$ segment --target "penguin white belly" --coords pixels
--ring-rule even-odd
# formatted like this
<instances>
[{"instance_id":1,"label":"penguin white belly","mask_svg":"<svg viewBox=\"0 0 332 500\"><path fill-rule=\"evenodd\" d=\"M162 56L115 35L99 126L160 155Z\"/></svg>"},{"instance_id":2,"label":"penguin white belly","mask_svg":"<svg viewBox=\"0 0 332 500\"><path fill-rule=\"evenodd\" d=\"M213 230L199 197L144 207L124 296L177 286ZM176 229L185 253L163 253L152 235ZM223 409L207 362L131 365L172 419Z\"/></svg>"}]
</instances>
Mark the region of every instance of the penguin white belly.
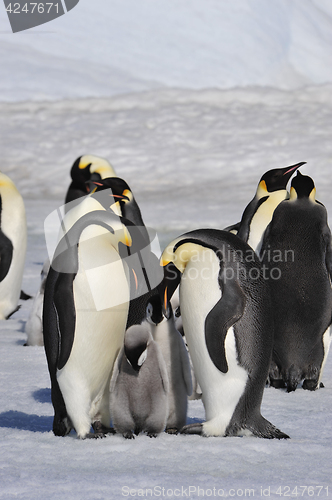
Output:
<instances>
[{"instance_id":1,"label":"penguin white belly","mask_svg":"<svg viewBox=\"0 0 332 500\"><path fill-rule=\"evenodd\" d=\"M7 275L0 284L0 319L4 319L16 309L19 300L26 254L27 238L26 218L23 200L21 196L13 184L11 188L7 187L1 191L2 204L1 219L1 230L11 242L13 246L13 252L11 264Z\"/></svg>"},{"instance_id":2,"label":"penguin white belly","mask_svg":"<svg viewBox=\"0 0 332 500\"><path fill-rule=\"evenodd\" d=\"M197 379L202 391L202 398L206 414L206 421L203 425L203 434L209 436L217 436L224 435L239 400L244 392L248 378L247 371L238 364L233 326L228 330L225 341L225 348L228 367L227 373L223 373L216 368L209 355L205 340L205 318L221 297L221 291L218 284L219 260L213 251L209 251L209 256L207 260L205 251L201 252L198 258L189 262L182 277L180 288L180 300L183 323L189 350Z\"/></svg>"},{"instance_id":3,"label":"penguin white belly","mask_svg":"<svg viewBox=\"0 0 332 500\"><path fill-rule=\"evenodd\" d=\"M322 339L323 343L324 351L324 355L320 370L319 380L318 381L317 388L319 388L323 372L326 362L330 347L331 341L331 327L328 327L328 328L323 335Z\"/></svg>"},{"instance_id":4,"label":"penguin white belly","mask_svg":"<svg viewBox=\"0 0 332 500\"><path fill-rule=\"evenodd\" d=\"M250 230L248 240L248 244L254 249L257 254L259 254L261 248L263 235L267 227L270 223L272 219L275 208L283 201L286 199L287 194L287 190L280 190L270 193L268 199L261 204L254 215L250 223Z\"/></svg>"},{"instance_id":5,"label":"penguin white belly","mask_svg":"<svg viewBox=\"0 0 332 500\"><path fill-rule=\"evenodd\" d=\"M74 341L69 358L65 366L57 372L57 378L66 406L69 415L79 437L84 437L90 429L91 421L98 411L103 412L101 420L103 424L109 426L110 420L108 404L109 392L108 385L115 360L123 344L129 304L129 289L127 272L118 254L109 242L110 238L109 233L98 237L98 243L90 236L103 233L103 229L92 226L84 230L84 238L79 247L79 270L75 278L73 288L76 313L76 321ZM94 248L91 255L91 244Z\"/></svg>"}]
</instances>

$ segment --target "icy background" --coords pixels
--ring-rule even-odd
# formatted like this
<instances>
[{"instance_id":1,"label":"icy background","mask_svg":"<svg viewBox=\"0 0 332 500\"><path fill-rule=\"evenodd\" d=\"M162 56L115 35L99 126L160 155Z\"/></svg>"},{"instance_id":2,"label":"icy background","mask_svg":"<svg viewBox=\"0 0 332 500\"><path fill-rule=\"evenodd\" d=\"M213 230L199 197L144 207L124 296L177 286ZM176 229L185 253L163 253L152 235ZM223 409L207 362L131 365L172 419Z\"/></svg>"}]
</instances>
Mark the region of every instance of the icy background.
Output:
<instances>
[{"instance_id":1,"label":"icy background","mask_svg":"<svg viewBox=\"0 0 332 500\"><path fill-rule=\"evenodd\" d=\"M254 194L259 178L266 170L307 161L300 171L315 178L317 196L331 213L332 119L332 3L328 0L154 0L81 0L73 10L51 23L13 35L4 8L0 8L0 114L1 170L12 178L26 201L29 238L23 289L32 295L38 290L41 265L47 256L43 228L45 217L63 203L72 162L81 154L92 153L109 158L119 176L127 180L140 206L146 224L157 229L162 246L181 232L200 227L223 227L239 220L244 208ZM290 394L270 388L265 390L261 413L292 438L287 442L268 441L255 438L208 438L161 435L155 440L142 436L129 442L118 436L96 441L78 441L73 434L66 438L55 438L51 431L53 410L50 401L50 385L44 352L42 347L22 347L26 339L24 328L32 303L28 300L10 320L0 323L1 380L0 391L0 498L6 500L65 499L90 500L123 499L126 486L134 489L130 498L152 498L138 490L157 486L153 498L197 498L217 494L238 498L250 495L244 490L252 488L257 496L281 497L325 498L332 495L331 462L332 359L330 354L323 377L324 389L311 393L299 389ZM200 401L190 402L188 422L205 419L203 406Z\"/></svg>"}]
</instances>

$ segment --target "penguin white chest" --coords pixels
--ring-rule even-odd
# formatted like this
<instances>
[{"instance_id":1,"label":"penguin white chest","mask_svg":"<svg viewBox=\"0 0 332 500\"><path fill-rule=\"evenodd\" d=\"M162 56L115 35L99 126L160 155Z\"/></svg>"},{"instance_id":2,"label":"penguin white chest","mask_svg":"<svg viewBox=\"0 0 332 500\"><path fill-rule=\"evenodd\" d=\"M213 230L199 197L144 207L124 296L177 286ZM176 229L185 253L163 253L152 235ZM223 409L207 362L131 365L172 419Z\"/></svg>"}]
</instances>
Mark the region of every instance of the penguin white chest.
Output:
<instances>
[{"instance_id":1,"label":"penguin white chest","mask_svg":"<svg viewBox=\"0 0 332 500\"><path fill-rule=\"evenodd\" d=\"M203 431L205 435L224 435L239 400L244 392L248 378L246 370L239 365L233 327L229 328L225 341L225 349L228 366L228 371L224 373L217 369L210 357L205 340L205 320L210 311L221 298L221 292L218 281L220 263L218 258L212 250L203 250L196 259L189 262L182 277L180 288L180 299L184 330L193 364L195 374L202 391L202 397L206 413L206 421L203 425Z\"/></svg>"},{"instance_id":2,"label":"penguin white chest","mask_svg":"<svg viewBox=\"0 0 332 500\"><path fill-rule=\"evenodd\" d=\"M279 190L269 194L268 199L263 202L259 207L255 213L251 221L250 226L250 230L249 234L248 243L255 251L258 255L261 248L263 235L267 227L270 223L272 219L274 211L279 204L286 199L287 194L287 190Z\"/></svg>"},{"instance_id":3,"label":"penguin white chest","mask_svg":"<svg viewBox=\"0 0 332 500\"><path fill-rule=\"evenodd\" d=\"M111 374L115 359L123 343L129 304L129 292L128 273L116 250L111 246L109 233L102 234L102 230L97 231L89 227L90 232L86 229L83 240L79 247L79 269L73 284L76 320L74 341L69 358L65 366L57 372L57 379L66 403L68 413L72 419L77 432L84 435L86 423L81 416L90 413L90 418L95 414ZM88 236L97 236L98 243Z\"/></svg>"},{"instance_id":4,"label":"penguin white chest","mask_svg":"<svg viewBox=\"0 0 332 500\"><path fill-rule=\"evenodd\" d=\"M12 260L7 274L0 284L0 319L4 319L15 310L19 299L22 281L26 253L27 239L26 218L23 200L13 183L9 180L1 180L1 177L7 177L0 174L1 214L0 212L1 230L10 241L13 248Z\"/></svg>"}]
</instances>

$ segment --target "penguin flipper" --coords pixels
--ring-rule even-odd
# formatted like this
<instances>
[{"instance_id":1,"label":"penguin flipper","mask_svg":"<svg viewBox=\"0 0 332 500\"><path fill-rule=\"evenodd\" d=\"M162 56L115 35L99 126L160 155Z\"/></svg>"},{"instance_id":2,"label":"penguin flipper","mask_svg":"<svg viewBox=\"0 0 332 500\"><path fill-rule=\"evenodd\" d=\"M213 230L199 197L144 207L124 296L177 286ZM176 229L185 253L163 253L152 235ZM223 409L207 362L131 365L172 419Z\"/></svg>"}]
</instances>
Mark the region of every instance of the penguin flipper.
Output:
<instances>
[{"instance_id":1,"label":"penguin flipper","mask_svg":"<svg viewBox=\"0 0 332 500\"><path fill-rule=\"evenodd\" d=\"M113 372L111 378L110 387L110 391L112 394L115 390L117 379L120 372L120 366L121 366L124 353L124 349L123 346L119 353L114 364Z\"/></svg>"},{"instance_id":2,"label":"penguin flipper","mask_svg":"<svg viewBox=\"0 0 332 500\"><path fill-rule=\"evenodd\" d=\"M253 217L259 207L263 203L267 200L268 196L265 196L258 200L255 198L249 203L243 213L241 221L238 228L237 236L244 241L247 242L249 238L250 228L250 224Z\"/></svg>"},{"instance_id":3,"label":"penguin flipper","mask_svg":"<svg viewBox=\"0 0 332 500\"><path fill-rule=\"evenodd\" d=\"M76 316L73 289L73 281L76 275L72 273L60 273L57 281L55 285L54 296L54 305L57 312L60 343L59 358L58 356L57 367L59 370L63 368L69 359L74 339L76 320Z\"/></svg>"},{"instance_id":4,"label":"penguin flipper","mask_svg":"<svg viewBox=\"0 0 332 500\"><path fill-rule=\"evenodd\" d=\"M187 394L189 396L191 395L193 390L192 383L191 369L190 365L189 356L187 350L181 337L179 335L179 347L181 359L182 373L183 378L186 386Z\"/></svg>"},{"instance_id":5,"label":"penguin flipper","mask_svg":"<svg viewBox=\"0 0 332 500\"><path fill-rule=\"evenodd\" d=\"M163 388L166 395L169 391L170 384L169 383L169 379L168 377L166 365L161 351L158 345L156 345L156 352L160 375L161 376Z\"/></svg>"},{"instance_id":6,"label":"penguin flipper","mask_svg":"<svg viewBox=\"0 0 332 500\"><path fill-rule=\"evenodd\" d=\"M223 287L222 297L208 314L205 321L205 339L207 348L211 359L217 368L223 373L227 373L228 369L228 364L226 358L225 341L228 329L240 319L243 313L245 305L245 296L240 287L235 281L228 280Z\"/></svg>"},{"instance_id":7,"label":"penguin flipper","mask_svg":"<svg viewBox=\"0 0 332 500\"><path fill-rule=\"evenodd\" d=\"M13 251L13 246L10 240L0 229L0 283L5 278L8 273L12 261Z\"/></svg>"},{"instance_id":8,"label":"penguin flipper","mask_svg":"<svg viewBox=\"0 0 332 500\"><path fill-rule=\"evenodd\" d=\"M332 280L332 246L331 233L328 227L326 227L326 229L324 233L324 237L326 245L326 250L325 259L327 270Z\"/></svg>"}]
</instances>

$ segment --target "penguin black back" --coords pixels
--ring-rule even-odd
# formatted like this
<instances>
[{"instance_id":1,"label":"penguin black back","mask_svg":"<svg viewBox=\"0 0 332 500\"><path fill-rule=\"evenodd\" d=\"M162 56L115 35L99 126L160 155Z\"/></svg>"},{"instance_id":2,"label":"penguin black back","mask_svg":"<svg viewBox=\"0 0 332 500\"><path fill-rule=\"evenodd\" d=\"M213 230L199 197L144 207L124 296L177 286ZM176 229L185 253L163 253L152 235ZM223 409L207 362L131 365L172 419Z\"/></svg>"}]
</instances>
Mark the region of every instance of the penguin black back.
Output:
<instances>
[{"instance_id":1,"label":"penguin black back","mask_svg":"<svg viewBox=\"0 0 332 500\"><path fill-rule=\"evenodd\" d=\"M332 314L332 291L331 287L332 259L331 234L327 221L327 213L325 207L315 200L315 186L312 179L298 172L292 182L290 199L281 203L276 209L263 241L261 252L261 257L266 268L274 273L275 278L269 281L274 304L275 332L272 363L270 373L271 385L278 387L286 386L288 391L294 391L300 381L304 379L303 388L316 389L320 382L323 364L327 354L327 340Z\"/></svg>"}]
</instances>

